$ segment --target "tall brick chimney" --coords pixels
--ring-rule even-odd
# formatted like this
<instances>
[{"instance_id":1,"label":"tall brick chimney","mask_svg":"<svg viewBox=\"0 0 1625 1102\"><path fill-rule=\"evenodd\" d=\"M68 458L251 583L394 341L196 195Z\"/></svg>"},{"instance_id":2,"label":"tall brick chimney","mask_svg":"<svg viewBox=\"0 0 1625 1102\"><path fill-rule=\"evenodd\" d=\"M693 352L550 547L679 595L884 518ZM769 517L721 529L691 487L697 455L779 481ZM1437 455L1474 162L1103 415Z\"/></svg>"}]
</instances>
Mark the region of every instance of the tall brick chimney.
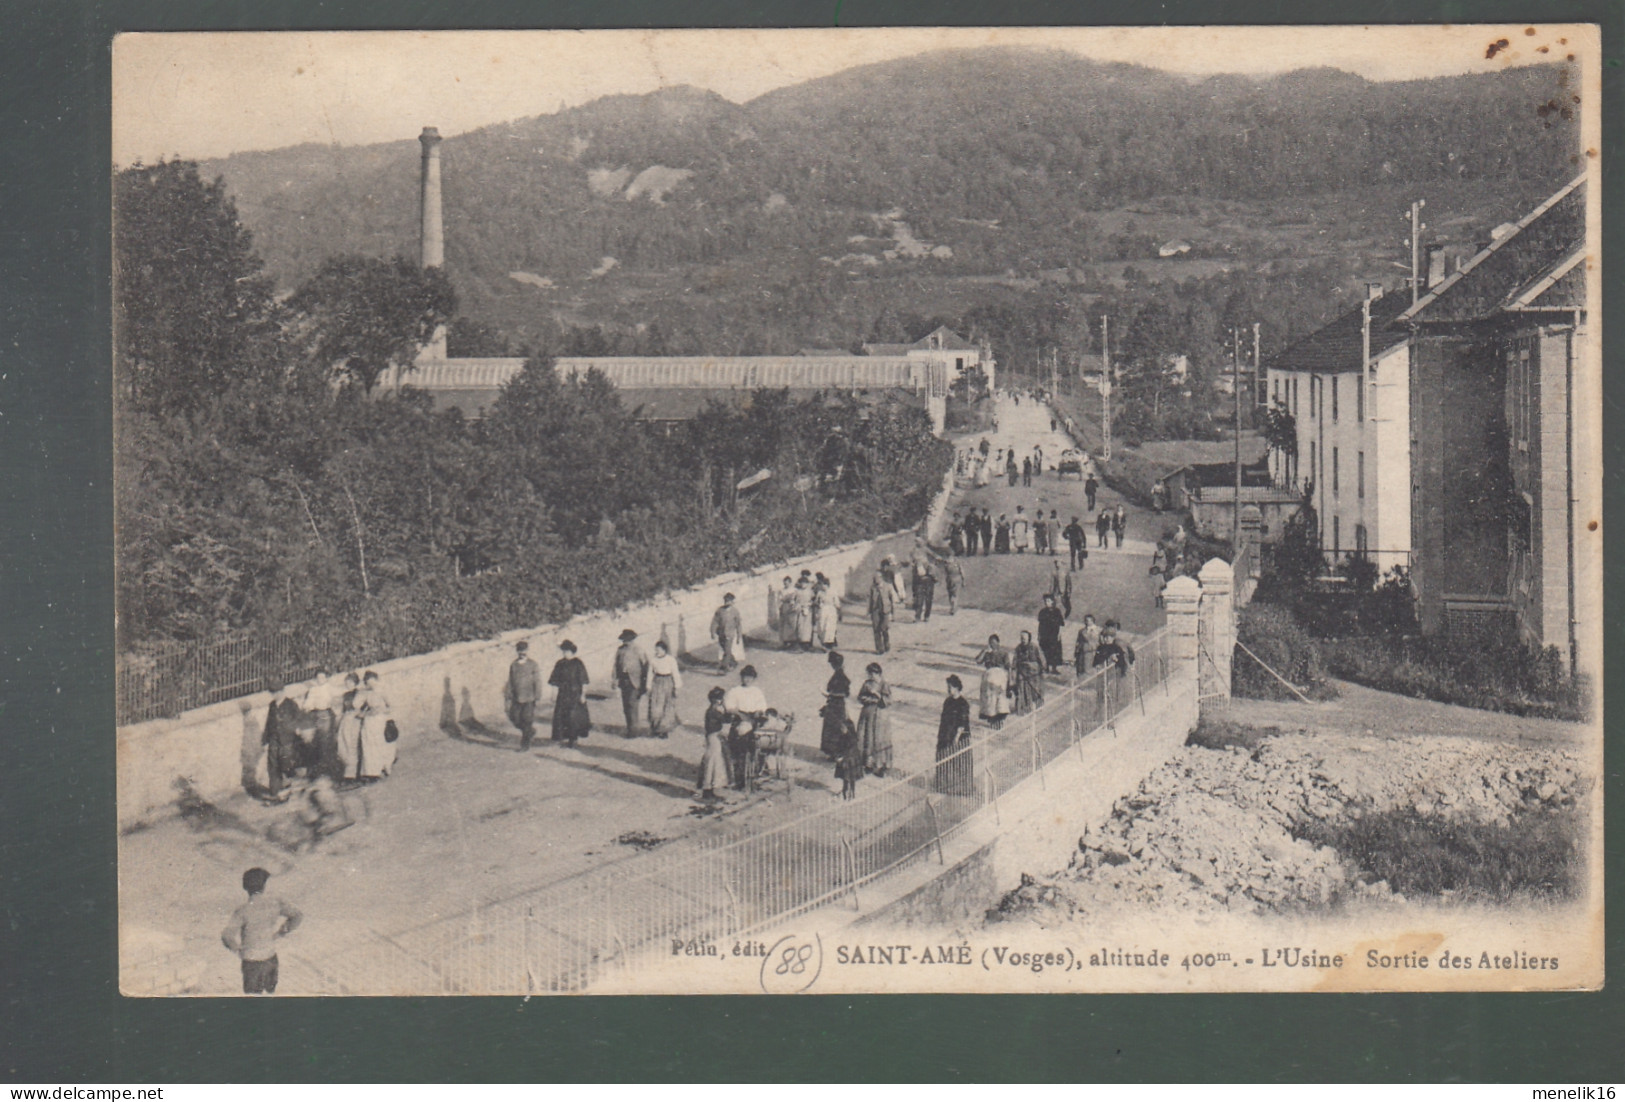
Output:
<instances>
[{"instance_id":1,"label":"tall brick chimney","mask_svg":"<svg viewBox=\"0 0 1625 1102\"><path fill-rule=\"evenodd\" d=\"M424 127L419 139L422 146L420 193L421 227L420 236L420 261L423 268L444 266L440 157L439 146L442 140L436 127Z\"/></svg>"}]
</instances>

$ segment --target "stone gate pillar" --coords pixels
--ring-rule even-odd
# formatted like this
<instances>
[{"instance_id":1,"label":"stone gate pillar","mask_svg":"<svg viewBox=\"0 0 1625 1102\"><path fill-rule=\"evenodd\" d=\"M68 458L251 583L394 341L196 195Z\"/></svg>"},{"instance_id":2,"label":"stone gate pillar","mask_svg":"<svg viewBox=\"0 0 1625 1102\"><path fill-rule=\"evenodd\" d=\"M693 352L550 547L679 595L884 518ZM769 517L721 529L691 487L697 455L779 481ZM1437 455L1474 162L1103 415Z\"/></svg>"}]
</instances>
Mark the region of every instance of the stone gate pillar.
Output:
<instances>
[{"instance_id":1,"label":"stone gate pillar","mask_svg":"<svg viewBox=\"0 0 1625 1102\"><path fill-rule=\"evenodd\" d=\"M1201 587L1201 601L1199 617L1199 632L1205 653L1201 657L1202 678L1201 697L1228 699L1231 693L1231 669L1235 640L1233 597L1234 567L1222 559L1214 558L1202 567L1199 576Z\"/></svg>"},{"instance_id":2,"label":"stone gate pillar","mask_svg":"<svg viewBox=\"0 0 1625 1102\"><path fill-rule=\"evenodd\" d=\"M1202 592L1196 580L1188 576L1181 576L1167 583L1163 595L1169 638L1169 677L1179 677L1186 671L1193 675L1198 672L1198 618Z\"/></svg>"}]
</instances>

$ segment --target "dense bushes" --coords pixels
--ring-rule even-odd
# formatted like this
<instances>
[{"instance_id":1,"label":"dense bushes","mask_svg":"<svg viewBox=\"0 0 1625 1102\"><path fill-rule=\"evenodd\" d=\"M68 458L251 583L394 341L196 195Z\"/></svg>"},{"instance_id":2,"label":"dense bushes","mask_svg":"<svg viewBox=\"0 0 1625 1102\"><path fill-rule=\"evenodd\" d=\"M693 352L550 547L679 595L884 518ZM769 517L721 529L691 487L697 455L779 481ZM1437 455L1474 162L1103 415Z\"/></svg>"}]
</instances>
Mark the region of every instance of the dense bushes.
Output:
<instances>
[{"instance_id":1,"label":"dense bushes","mask_svg":"<svg viewBox=\"0 0 1625 1102\"><path fill-rule=\"evenodd\" d=\"M1509 618L1465 635L1422 635L1416 615L1414 595L1406 570L1395 567L1378 580L1375 564L1352 559L1339 566L1340 582L1323 582L1318 569L1292 566L1297 561L1320 563L1318 545L1303 542L1301 555L1290 554L1291 536L1309 525L1292 525L1272 554L1265 580L1255 596L1254 609L1270 607L1292 624L1309 629L1320 644L1327 671L1333 676L1382 690L1442 702L1514 714L1577 720L1585 717L1586 703L1558 648L1533 648L1519 639Z\"/></svg>"},{"instance_id":2,"label":"dense bushes","mask_svg":"<svg viewBox=\"0 0 1625 1102\"><path fill-rule=\"evenodd\" d=\"M1585 715L1577 686L1566 670L1561 653L1555 646L1542 650L1521 644L1509 631L1477 635L1468 640L1421 636L1400 638L1374 635L1328 640L1324 646L1328 670L1335 676L1389 692L1511 714L1577 720Z\"/></svg>"},{"instance_id":3,"label":"dense bushes","mask_svg":"<svg viewBox=\"0 0 1625 1102\"><path fill-rule=\"evenodd\" d=\"M1358 818L1330 820L1306 819L1294 833L1316 844L1329 846L1356 862L1371 879L1386 881L1392 890L1409 896L1451 894L1465 899L1504 903L1516 898L1564 899L1573 897L1583 885L1579 846L1584 822L1574 808L1525 812L1507 823L1486 823L1458 817L1426 815L1409 808L1367 814Z\"/></svg>"},{"instance_id":4,"label":"dense bushes","mask_svg":"<svg viewBox=\"0 0 1625 1102\"><path fill-rule=\"evenodd\" d=\"M1153 485L1163 472L1158 465L1131 450L1116 448L1110 461L1100 464L1102 477L1107 486L1121 495L1132 504L1150 508Z\"/></svg>"},{"instance_id":5,"label":"dense bushes","mask_svg":"<svg viewBox=\"0 0 1625 1102\"><path fill-rule=\"evenodd\" d=\"M120 484L120 628L123 645L206 637L234 629L288 627L305 632L339 623L364 654L403 654L647 598L730 570L750 568L914 525L923 517L950 457L920 410L897 403L771 402L775 422L764 453L744 455L698 438L701 428L664 437L629 419L614 392L599 382L568 383L521 416L474 425L429 413L414 400L334 400L326 406L299 406L286 432L256 439L253 418L234 410L201 439L184 423L134 420L124 435ZM746 435L730 422L749 414L715 410L705 426L737 444ZM742 493L733 489L740 475L766 468L772 477ZM825 432L847 442L828 457L809 445Z\"/></svg>"},{"instance_id":6,"label":"dense bushes","mask_svg":"<svg viewBox=\"0 0 1625 1102\"><path fill-rule=\"evenodd\" d=\"M1237 638L1253 655L1248 655L1238 647L1233 662L1233 691L1237 696L1276 700L1297 699L1297 695L1258 664L1260 660L1312 699L1334 699L1338 693L1326 680L1327 669L1320 644L1307 633L1286 610L1266 605L1254 604L1240 611Z\"/></svg>"}]
</instances>

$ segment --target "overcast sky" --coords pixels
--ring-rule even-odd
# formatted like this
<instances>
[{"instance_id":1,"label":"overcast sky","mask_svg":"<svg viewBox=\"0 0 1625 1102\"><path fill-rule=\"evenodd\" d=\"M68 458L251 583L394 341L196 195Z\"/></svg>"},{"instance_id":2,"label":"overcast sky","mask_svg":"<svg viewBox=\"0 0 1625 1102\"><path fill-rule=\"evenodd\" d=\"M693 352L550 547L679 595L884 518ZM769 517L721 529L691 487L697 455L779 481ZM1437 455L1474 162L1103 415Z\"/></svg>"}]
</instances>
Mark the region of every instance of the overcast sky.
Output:
<instances>
[{"instance_id":1,"label":"overcast sky","mask_svg":"<svg viewBox=\"0 0 1625 1102\"><path fill-rule=\"evenodd\" d=\"M1381 81L1491 70L1584 53L1591 33L1579 27L1458 25L1413 27L872 29L644 31L221 33L129 34L115 41L113 80L113 156L119 166L163 157L204 158L310 142L356 144L414 138L424 125L436 125L446 137L493 123L555 112L608 94L637 93L683 84L710 89L736 102L853 66L936 50L996 44L1058 46L1095 59L1129 61L1177 72L1263 74L1325 64ZM1486 60L1487 46L1502 37L1510 44Z\"/></svg>"}]
</instances>

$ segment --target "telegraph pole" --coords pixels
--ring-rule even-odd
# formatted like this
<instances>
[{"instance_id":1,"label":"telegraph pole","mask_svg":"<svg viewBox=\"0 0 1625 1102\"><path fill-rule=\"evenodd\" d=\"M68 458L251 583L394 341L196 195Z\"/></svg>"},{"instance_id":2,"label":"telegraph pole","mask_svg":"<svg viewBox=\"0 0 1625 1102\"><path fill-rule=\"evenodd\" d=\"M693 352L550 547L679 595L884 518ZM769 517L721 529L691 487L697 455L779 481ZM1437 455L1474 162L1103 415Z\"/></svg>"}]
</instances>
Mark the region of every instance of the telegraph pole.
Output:
<instances>
[{"instance_id":1,"label":"telegraph pole","mask_svg":"<svg viewBox=\"0 0 1625 1102\"><path fill-rule=\"evenodd\" d=\"M1266 405L1266 389L1263 385L1264 381L1261 371L1260 340L1260 323L1256 321L1252 324L1253 347L1254 406L1259 409Z\"/></svg>"},{"instance_id":2,"label":"telegraph pole","mask_svg":"<svg viewBox=\"0 0 1625 1102\"><path fill-rule=\"evenodd\" d=\"M1239 551L1241 495L1242 481L1241 450L1241 401L1240 364L1240 330L1232 326L1232 371L1234 406L1234 487L1232 535L1232 562L1236 561Z\"/></svg>"},{"instance_id":3,"label":"telegraph pole","mask_svg":"<svg viewBox=\"0 0 1625 1102\"><path fill-rule=\"evenodd\" d=\"M1102 357L1101 383L1102 407L1102 461L1110 461L1112 453L1112 415L1110 399L1112 384L1108 346L1109 320L1108 316L1102 315L1101 353Z\"/></svg>"}]
</instances>

